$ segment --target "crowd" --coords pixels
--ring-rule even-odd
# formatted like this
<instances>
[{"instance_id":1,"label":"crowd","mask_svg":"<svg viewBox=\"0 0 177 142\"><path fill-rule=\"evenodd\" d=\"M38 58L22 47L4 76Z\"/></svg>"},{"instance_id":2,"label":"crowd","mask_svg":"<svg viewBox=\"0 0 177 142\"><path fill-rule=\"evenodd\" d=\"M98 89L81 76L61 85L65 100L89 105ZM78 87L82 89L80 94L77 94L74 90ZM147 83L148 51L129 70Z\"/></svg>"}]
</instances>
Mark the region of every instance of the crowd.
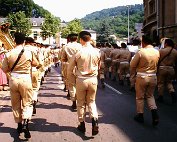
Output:
<instances>
[{"instance_id":1,"label":"crowd","mask_svg":"<svg viewBox=\"0 0 177 142\"><path fill-rule=\"evenodd\" d=\"M133 39L133 45L129 46L122 42L120 48L117 44L101 43L97 43L91 39L91 34L85 30L77 34L73 33L67 36L68 43L60 48L52 48L48 45L44 45L40 43L36 43L33 38L24 36L24 34L18 32L14 34L16 45L16 47L8 51L1 47L0 54L1 65L0 72L0 85L5 86L7 83L10 89L12 108L15 122L18 124L17 131L20 135L23 131L25 138L30 138L31 136L28 126L31 119L32 115L36 114L36 108L38 92L44 80L44 78L51 69L52 63L56 67L60 66L63 81L65 85L64 89L67 93L67 98L72 101L72 109L77 111L78 120L79 124L77 128L80 132L84 133L86 132L85 121L86 108L87 106L92 124L92 135L97 135L99 132L97 107L96 106L96 94L99 79L102 87L105 88L105 81L108 77L113 81L118 81L120 85L128 85L131 91L135 91L136 95L136 113L134 120L140 123L144 123L144 101L147 100L148 107L152 114L152 125L155 126L159 123L158 109L155 101L161 102L161 103L165 101L163 97L164 89L167 86L173 104L176 104L176 96L173 84L176 79L177 50L175 48L174 42L168 38L162 38L160 47L153 47L151 39L144 34L141 39ZM157 86L158 92L158 98L154 99L154 92Z\"/></svg>"}]
</instances>

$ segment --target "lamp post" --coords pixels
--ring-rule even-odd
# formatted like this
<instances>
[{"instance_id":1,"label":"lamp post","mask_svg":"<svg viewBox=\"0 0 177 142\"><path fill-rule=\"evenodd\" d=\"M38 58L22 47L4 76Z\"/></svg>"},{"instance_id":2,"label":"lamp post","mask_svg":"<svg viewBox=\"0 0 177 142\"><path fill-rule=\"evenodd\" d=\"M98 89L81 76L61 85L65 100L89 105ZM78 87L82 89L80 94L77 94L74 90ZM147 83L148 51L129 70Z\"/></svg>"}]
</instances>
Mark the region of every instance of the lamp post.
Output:
<instances>
[{"instance_id":1,"label":"lamp post","mask_svg":"<svg viewBox=\"0 0 177 142\"><path fill-rule=\"evenodd\" d=\"M129 35L130 37L129 32L129 6L127 6L128 10L128 43L130 42Z\"/></svg>"}]
</instances>

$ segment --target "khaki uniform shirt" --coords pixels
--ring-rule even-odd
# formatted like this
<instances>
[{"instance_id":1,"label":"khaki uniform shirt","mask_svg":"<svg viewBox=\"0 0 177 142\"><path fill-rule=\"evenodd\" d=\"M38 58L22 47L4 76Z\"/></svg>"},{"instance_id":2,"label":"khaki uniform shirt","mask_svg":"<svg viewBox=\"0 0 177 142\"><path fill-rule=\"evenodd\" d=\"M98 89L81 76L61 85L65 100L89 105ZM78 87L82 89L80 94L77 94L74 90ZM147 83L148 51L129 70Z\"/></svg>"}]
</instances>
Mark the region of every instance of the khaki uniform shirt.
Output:
<instances>
[{"instance_id":1,"label":"khaki uniform shirt","mask_svg":"<svg viewBox=\"0 0 177 142\"><path fill-rule=\"evenodd\" d=\"M25 49L25 50L22 55L19 61L15 67L13 71L13 73L26 74L30 74L31 70L31 67L34 66L38 66L39 64L33 53L30 51ZM10 52L7 53L5 59L4 59L2 68L5 73L10 72L11 69L15 62L18 57L19 54L23 48L23 47L24 46L20 45L18 46L10 51Z\"/></svg>"},{"instance_id":2,"label":"khaki uniform shirt","mask_svg":"<svg viewBox=\"0 0 177 142\"><path fill-rule=\"evenodd\" d=\"M160 55L158 50L157 52L156 48L155 50L152 45L149 45L144 48L141 48L135 55L133 59L132 59L130 63L130 67L131 75L135 76L136 72L145 73L156 73L157 71L157 66L159 59Z\"/></svg>"},{"instance_id":3,"label":"khaki uniform shirt","mask_svg":"<svg viewBox=\"0 0 177 142\"><path fill-rule=\"evenodd\" d=\"M62 62L69 62L69 61L73 55L77 53L82 47L83 46L79 43L75 42L71 42L67 44L62 53L62 57L61 58Z\"/></svg>"},{"instance_id":4,"label":"khaki uniform shirt","mask_svg":"<svg viewBox=\"0 0 177 142\"><path fill-rule=\"evenodd\" d=\"M95 76L95 78L98 74L98 70L100 66L100 60L101 56L100 54L100 50L96 48L92 48L94 47L89 43L91 42L87 42L87 45L82 47L82 49L77 53L73 56L68 67L68 78L73 75L73 70L76 65L76 77L91 77Z\"/></svg>"},{"instance_id":5,"label":"khaki uniform shirt","mask_svg":"<svg viewBox=\"0 0 177 142\"><path fill-rule=\"evenodd\" d=\"M163 57L164 58L160 64L160 66L174 66L175 64L176 61L177 63L177 50L173 49L172 50L169 56L165 57L170 51L171 49L171 47L166 47L164 48L163 48L159 50L160 54L160 61Z\"/></svg>"},{"instance_id":6,"label":"khaki uniform shirt","mask_svg":"<svg viewBox=\"0 0 177 142\"><path fill-rule=\"evenodd\" d=\"M118 59L119 62L130 62L131 58L131 52L127 49L122 49L124 48L120 49L120 52L116 55L115 59Z\"/></svg>"}]
</instances>

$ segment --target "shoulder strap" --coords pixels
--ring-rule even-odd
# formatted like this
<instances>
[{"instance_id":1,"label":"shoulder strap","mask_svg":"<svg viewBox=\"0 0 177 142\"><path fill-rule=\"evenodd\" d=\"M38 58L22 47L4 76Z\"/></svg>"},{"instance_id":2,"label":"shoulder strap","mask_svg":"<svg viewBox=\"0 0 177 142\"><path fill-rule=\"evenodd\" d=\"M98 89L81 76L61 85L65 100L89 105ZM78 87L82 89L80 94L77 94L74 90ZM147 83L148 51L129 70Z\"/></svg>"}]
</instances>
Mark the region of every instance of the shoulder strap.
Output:
<instances>
[{"instance_id":1,"label":"shoulder strap","mask_svg":"<svg viewBox=\"0 0 177 142\"><path fill-rule=\"evenodd\" d=\"M11 73L19 61L24 51L24 47L19 54L17 59L11 69Z\"/></svg>"}]
</instances>

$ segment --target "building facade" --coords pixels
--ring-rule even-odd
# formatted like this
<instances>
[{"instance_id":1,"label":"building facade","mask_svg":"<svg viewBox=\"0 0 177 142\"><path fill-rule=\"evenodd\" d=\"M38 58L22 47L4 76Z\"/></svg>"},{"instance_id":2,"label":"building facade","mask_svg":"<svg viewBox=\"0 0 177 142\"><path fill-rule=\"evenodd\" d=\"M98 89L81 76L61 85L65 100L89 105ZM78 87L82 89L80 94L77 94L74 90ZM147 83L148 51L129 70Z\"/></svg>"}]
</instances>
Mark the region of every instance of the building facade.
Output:
<instances>
[{"instance_id":1,"label":"building facade","mask_svg":"<svg viewBox=\"0 0 177 142\"><path fill-rule=\"evenodd\" d=\"M177 44L177 0L143 0L144 4L144 16L143 31L144 33L149 35L153 38L154 42L157 42L158 44L159 39L164 38L162 37L167 37L173 39Z\"/></svg>"}]
</instances>

